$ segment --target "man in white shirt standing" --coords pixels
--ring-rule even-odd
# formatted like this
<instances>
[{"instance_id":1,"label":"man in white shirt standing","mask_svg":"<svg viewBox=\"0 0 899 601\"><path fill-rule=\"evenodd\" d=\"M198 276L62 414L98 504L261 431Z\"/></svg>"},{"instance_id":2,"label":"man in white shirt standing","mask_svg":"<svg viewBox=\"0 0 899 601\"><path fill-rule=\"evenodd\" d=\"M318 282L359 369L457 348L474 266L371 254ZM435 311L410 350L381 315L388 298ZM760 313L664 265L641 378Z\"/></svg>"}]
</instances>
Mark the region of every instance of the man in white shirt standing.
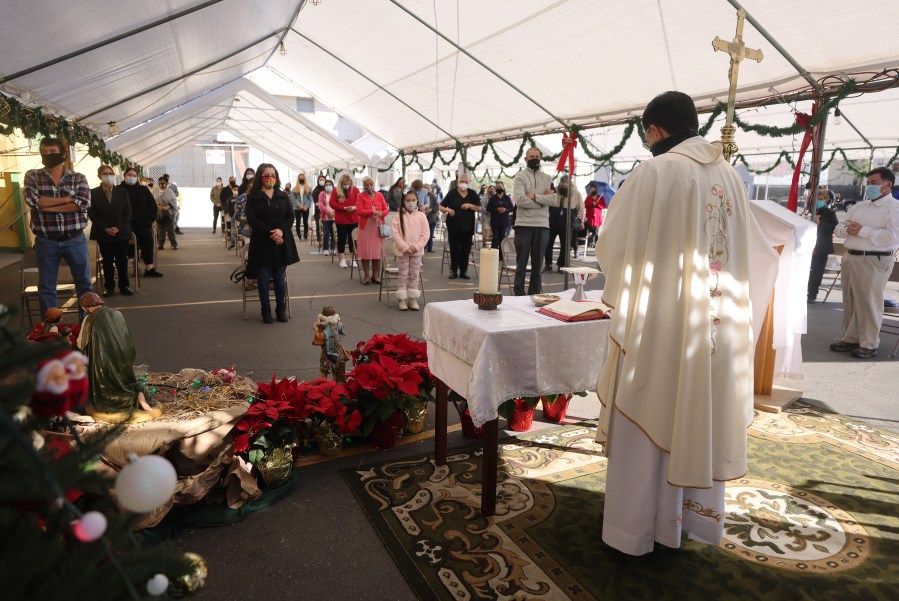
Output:
<instances>
[{"instance_id":1,"label":"man in white shirt standing","mask_svg":"<svg viewBox=\"0 0 899 601\"><path fill-rule=\"evenodd\" d=\"M848 211L847 219L837 226L834 233L838 237L845 238L844 246L846 250L842 260L841 281L843 297L843 331L840 340L830 345L830 349L837 352L850 352L854 358L869 359L876 355L880 342L879 333L883 318L885 288L894 267L893 255L899 246L899 202L891 196L892 187L895 182L895 175L886 167L879 167L866 174L867 180L865 196L868 200L854 205Z\"/></svg>"}]
</instances>

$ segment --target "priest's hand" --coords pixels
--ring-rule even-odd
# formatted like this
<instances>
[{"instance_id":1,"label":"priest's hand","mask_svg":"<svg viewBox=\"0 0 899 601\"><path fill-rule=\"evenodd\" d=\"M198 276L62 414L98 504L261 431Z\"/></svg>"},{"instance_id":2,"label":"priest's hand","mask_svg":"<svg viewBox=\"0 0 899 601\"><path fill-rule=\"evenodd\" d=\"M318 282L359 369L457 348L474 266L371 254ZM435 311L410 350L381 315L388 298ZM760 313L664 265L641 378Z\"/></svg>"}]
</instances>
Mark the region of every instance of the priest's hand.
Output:
<instances>
[{"instance_id":1,"label":"priest's hand","mask_svg":"<svg viewBox=\"0 0 899 601\"><path fill-rule=\"evenodd\" d=\"M858 235L862 227L862 225L856 222L852 221L847 221L847 233L851 235Z\"/></svg>"}]
</instances>

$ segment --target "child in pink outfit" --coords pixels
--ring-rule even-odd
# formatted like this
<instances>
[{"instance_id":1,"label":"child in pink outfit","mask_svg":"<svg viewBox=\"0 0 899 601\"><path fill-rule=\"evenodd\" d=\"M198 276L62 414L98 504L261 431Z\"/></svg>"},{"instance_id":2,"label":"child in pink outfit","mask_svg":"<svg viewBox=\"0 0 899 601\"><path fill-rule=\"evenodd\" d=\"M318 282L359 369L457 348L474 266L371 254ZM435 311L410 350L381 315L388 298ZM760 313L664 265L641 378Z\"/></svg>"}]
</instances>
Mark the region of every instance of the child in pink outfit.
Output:
<instances>
[{"instance_id":1,"label":"child in pink outfit","mask_svg":"<svg viewBox=\"0 0 899 601\"><path fill-rule=\"evenodd\" d=\"M403 196L403 205L393 217L391 232L394 242L398 271L398 287L396 293L400 310L419 310L418 299L421 293L419 286L419 278L424 250L430 236L430 228L425 214L419 211L416 194L410 191Z\"/></svg>"}]
</instances>

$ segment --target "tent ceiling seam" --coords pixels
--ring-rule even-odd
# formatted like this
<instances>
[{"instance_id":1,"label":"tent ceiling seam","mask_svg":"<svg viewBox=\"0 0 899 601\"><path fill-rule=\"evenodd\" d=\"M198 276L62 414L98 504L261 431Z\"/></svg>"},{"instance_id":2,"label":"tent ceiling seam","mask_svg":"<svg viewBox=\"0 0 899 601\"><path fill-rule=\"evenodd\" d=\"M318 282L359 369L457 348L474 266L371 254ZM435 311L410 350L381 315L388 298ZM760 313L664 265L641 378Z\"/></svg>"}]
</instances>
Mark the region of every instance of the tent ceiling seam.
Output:
<instances>
[{"instance_id":1,"label":"tent ceiling seam","mask_svg":"<svg viewBox=\"0 0 899 601\"><path fill-rule=\"evenodd\" d=\"M174 14L107 39L90 45L86 47L51 60L22 70L0 79L0 84L2 84L71 59L116 42L150 30L224 1L225 0L207 0L207 1Z\"/></svg>"},{"instance_id":2,"label":"tent ceiling seam","mask_svg":"<svg viewBox=\"0 0 899 601\"><path fill-rule=\"evenodd\" d=\"M398 0L388 0L424 26L432 31L465 55L470 59L496 77L510 87L521 96L550 116L554 120L567 127L569 125L562 119L554 115L551 111L501 75L485 63L476 57L459 44L454 42L449 38L434 27L429 24L413 12L398 2Z\"/></svg>"},{"instance_id":3,"label":"tent ceiling seam","mask_svg":"<svg viewBox=\"0 0 899 601\"><path fill-rule=\"evenodd\" d=\"M369 77L338 56L322 46L310 38L291 27L291 30L299 36L344 65L396 100L430 124L454 140L458 141L456 137L431 120L416 109Z\"/></svg>"},{"instance_id":4,"label":"tent ceiling seam","mask_svg":"<svg viewBox=\"0 0 899 601\"><path fill-rule=\"evenodd\" d=\"M173 83L186 79L239 54L253 47L278 34L281 30L276 30L230 53L186 74L182 74L163 83L154 86L92 112L75 120L79 122L98 114L102 113L139 97L157 90Z\"/></svg>"}]
</instances>

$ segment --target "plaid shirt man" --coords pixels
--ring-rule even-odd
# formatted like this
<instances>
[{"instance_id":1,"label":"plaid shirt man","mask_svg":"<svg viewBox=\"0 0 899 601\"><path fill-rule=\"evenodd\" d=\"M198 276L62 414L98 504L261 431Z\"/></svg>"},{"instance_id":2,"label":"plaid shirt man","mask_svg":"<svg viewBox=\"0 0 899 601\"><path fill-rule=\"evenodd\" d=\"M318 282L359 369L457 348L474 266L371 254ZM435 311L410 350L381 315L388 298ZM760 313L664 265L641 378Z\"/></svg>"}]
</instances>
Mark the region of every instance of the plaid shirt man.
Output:
<instances>
[{"instance_id":1,"label":"plaid shirt man","mask_svg":"<svg viewBox=\"0 0 899 601\"><path fill-rule=\"evenodd\" d=\"M31 228L36 236L53 239L63 236L77 233L85 229L88 223L87 212L90 206L90 188L84 174L65 169L58 186L44 169L34 169L25 173L25 202L31 209ZM71 197L81 210L69 213L46 212L41 210L38 205L41 196L60 198Z\"/></svg>"}]
</instances>

